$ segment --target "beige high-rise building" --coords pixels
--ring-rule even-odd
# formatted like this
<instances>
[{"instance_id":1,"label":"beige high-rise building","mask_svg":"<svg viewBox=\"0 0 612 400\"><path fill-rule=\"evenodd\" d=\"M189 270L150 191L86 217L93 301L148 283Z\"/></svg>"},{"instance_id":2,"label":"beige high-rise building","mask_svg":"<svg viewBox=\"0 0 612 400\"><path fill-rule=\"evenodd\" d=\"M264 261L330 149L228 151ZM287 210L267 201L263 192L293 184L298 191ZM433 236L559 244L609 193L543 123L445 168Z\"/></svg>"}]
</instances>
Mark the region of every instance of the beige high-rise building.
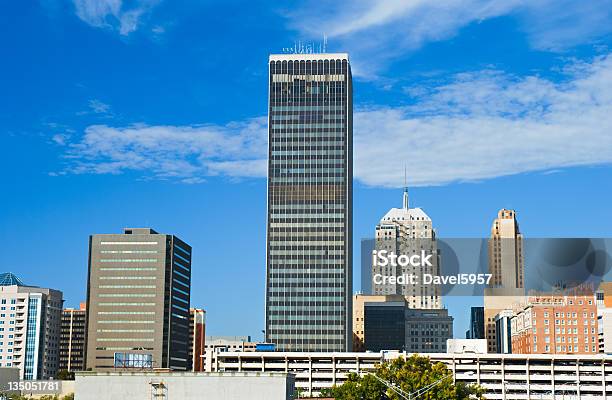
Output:
<instances>
[{"instance_id":1,"label":"beige high-rise building","mask_svg":"<svg viewBox=\"0 0 612 400\"><path fill-rule=\"evenodd\" d=\"M405 255L412 256L424 253L432 256L430 260L431 266L398 265L394 266L372 262L372 289L374 295L401 295L405 297L409 308L420 309L441 309L442 305L439 287L435 285L426 285L422 283L422 279L415 283L395 283L388 280L381 281L381 276L391 276L414 275L420 277L424 274L439 275L440 271L436 237L430 217L420 208L410 208L407 188L403 194L403 201L402 208L391 208L380 221L376 227L375 238L375 249L378 255L382 251L386 251L386 254Z\"/></svg>"},{"instance_id":2,"label":"beige high-rise building","mask_svg":"<svg viewBox=\"0 0 612 400\"><path fill-rule=\"evenodd\" d=\"M484 304L485 337L487 341L488 351L492 353L498 352L497 346L496 319L497 314L506 309L511 308L513 304L524 302L524 277L523 238L516 217L516 211L507 209L501 209L492 225L490 238L488 244L488 262L489 272L492 276L489 287L485 289Z\"/></svg>"},{"instance_id":3,"label":"beige high-rise building","mask_svg":"<svg viewBox=\"0 0 612 400\"><path fill-rule=\"evenodd\" d=\"M98 234L90 237L87 306L87 326L86 368L98 371L132 368L142 369L159 368L183 371L192 369L192 362L189 358L190 340L189 328L190 320L191 258L192 247L173 235L161 234L149 228L126 228L122 234Z\"/></svg>"}]
</instances>

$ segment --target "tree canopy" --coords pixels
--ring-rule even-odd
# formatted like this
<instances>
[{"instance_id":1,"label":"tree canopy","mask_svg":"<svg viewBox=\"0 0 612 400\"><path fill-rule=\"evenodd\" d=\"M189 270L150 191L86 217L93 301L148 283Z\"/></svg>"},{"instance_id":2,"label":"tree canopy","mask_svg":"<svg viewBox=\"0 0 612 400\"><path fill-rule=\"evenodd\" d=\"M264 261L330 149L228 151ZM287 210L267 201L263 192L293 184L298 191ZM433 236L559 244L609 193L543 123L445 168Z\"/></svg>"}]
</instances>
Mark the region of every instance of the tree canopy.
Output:
<instances>
[{"instance_id":1,"label":"tree canopy","mask_svg":"<svg viewBox=\"0 0 612 400\"><path fill-rule=\"evenodd\" d=\"M432 363L429 358L417 355L413 355L409 357L400 357L376 366L375 375L399 388L404 392L414 394L432 384L429 391L423 392L414 400L446 400L483 399L483 389L475 385L467 385L461 382L454 383L451 373L443 363ZM321 397L332 397L338 400L379 400L383 399L402 400L400 396L379 380L372 374L361 376L352 372L343 384L322 391Z\"/></svg>"}]
</instances>

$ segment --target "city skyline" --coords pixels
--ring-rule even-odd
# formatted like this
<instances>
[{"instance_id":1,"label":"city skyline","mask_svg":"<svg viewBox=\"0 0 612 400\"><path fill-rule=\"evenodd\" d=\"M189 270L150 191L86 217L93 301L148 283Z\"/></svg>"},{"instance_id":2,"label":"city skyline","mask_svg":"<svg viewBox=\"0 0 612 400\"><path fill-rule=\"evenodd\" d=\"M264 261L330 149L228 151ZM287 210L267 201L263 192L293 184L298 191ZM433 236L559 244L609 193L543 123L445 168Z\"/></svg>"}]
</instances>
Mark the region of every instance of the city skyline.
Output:
<instances>
[{"instance_id":1,"label":"city skyline","mask_svg":"<svg viewBox=\"0 0 612 400\"><path fill-rule=\"evenodd\" d=\"M258 334L264 327L266 185L260 162L265 159L266 57L299 40L320 41L324 30L330 35L328 51L348 51L355 63L355 171L353 253L358 255L360 238L369 237L380 216L397 203L407 158L411 203L428 211L441 237L487 237L491 221L501 207L517 210L524 236L606 237L610 235L609 179L612 174L609 137L611 100L602 91L610 84L610 31L592 28L610 17L608 13L593 22L595 12L565 4L545 10L502 7L440 20L425 32L401 31L421 39L413 43L399 42L396 50L380 39L374 47L363 38L379 38L398 22L409 27L416 16L411 10L398 9L394 17L366 24L360 11L349 7L343 17L361 21L349 24L343 18L320 20L306 12L306 5L291 16L278 10L255 13L257 22L249 18L250 6L232 17L247 22L250 32L232 26L222 37L214 32L227 26L209 15L225 15L227 6L172 6L167 3L141 10L141 18L128 24L130 7L123 5L118 13L85 8L85 1L66 4L52 1L30 4L12 4L2 19L3 37L16 39L5 46L10 62L0 67L8 78L2 114L2 177L9 194L0 200L3 213L0 235L4 241L0 261L4 271L13 271L28 284L63 290L67 306L75 307L85 299L88 235L97 232L115 232L126 226L150 226L179 235L194 246L193 304L206 309L211 334ZM455 318L455 337L461 337L469 322L457 318L472 302L458 300L448 307ZM569 41L563 26L564 6L576 11L577 28ZM581 134L559 129L567 140L561 146L546 133L565 124ZM226 295L229 281L242 296L251 299L247 313L241 300ZM571 108L579 118L568 122L553 111ZM596 102L576 103L571 100L585 95ZM186 37L195 37L198 45L183 45ZM59 57L67 60L60 69L52 60ZM35 34L26 29L34 22L40 28ZM477 168L471 158L492 168ZM565 212L581 205L581 213ZM193 23L199 16L210 24ZM435 142L436 146L422 146L422 141ZM538 25L538 16L551 23Z\"/></svg>"}]
</instances>

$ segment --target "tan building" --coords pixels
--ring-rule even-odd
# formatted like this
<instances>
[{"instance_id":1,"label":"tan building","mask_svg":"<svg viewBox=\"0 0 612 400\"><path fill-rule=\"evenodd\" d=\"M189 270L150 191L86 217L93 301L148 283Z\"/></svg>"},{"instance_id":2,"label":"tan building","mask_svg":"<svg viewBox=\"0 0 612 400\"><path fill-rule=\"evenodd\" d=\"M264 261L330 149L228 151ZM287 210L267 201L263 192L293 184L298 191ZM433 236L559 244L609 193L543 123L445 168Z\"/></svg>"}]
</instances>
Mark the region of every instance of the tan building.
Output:
<instances>
[{"instance_id":1,"label":"tan building","mask_svg":"<svg viewBox=\"0 0 612 400\"><path fill-rule=\"evenodd\" d=\"M489 287L485 289L484 300L484 311L485 337L487 341L488 352L493 353L497 352L496 316L502 311L509 308L514 304L522 302L521 298L524 294L524 275L523 238L521 234L514 210L501 209L492 224L490 238L488 244L488 269L492 277Z\"/></svg>"},{"instance_id":2,"label":"tan building","mask_svg":"<svg viewBox=\"0 0 612 400\"><path fill-rule=\"evenodd\" d=\"M62 313L59 358L59 371L84 371L85 359L86 321L86 303L80 303L79 309L69 308L64 309Z\"/></svg>"},{"instance_id":3,"label":"tan building","mask_svg":"<svg viewBox=\"0 0 612 400\"><path fill-rule=\"evenodd\" d=\"M595 303L595 296L591 294L569 295L554 295L546 295L530 296L527 304L512 317L512 352L518 354L593 354L599 352L597 314L597 307Z\"/></svg>"},{"instance_id":4,"label":"tan building","mask_svg":"<svg viewBox=\"0 0 612 400\"><path fill-rule=\"evenodd\" d=\"M184 371L192 369L192 363L189 359L190 337L189 331L191 274L191 247L174 235L160 234L149 228L126 228L122 234L100 234L91 236L89 243L89 263L87 309L88 316L86 368L96 371L107 371L116 369L135 368L141 369L156 368Z\"/></svg>"}]
</instances>

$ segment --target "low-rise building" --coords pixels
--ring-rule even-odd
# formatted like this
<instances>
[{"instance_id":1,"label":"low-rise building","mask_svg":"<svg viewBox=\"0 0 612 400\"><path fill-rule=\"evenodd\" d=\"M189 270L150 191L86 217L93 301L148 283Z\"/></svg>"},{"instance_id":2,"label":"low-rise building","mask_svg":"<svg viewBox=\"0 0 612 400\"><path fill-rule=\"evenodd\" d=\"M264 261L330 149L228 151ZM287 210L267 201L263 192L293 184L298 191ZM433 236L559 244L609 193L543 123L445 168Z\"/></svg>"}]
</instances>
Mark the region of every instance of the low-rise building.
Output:
<instances>
[{"instance_id":1,"label":"low-rise building","mask_svg":"<svg viewBox=\"0 0 612 400\"><path fill-rule=\"evenodd\" d=\"M523 354L461 354L434 353L426 355L434 362L440 362L446 365L453 374L455 381L481 385L485 391L485 398L489 400L513 399L536 399L549 400L565 398L570 399L593 400L612 398L612 358L602 354L579 355ZM350 373L364 374L373 372L377 364L397 357L410 356L410 353L392 352L315 353L301 352L227 352L219 353L214 367L219 371L232 372L279 372L296 374L295 387L304 396L317 396L323 389L342 384Z\"/></svg>"},{"instance_id":2,"label":"low-rise building","mask_svg":"<svg viewBox=\"0 0 612 400\"><path fill-rule=\"evenodd\" d=\"M447 353L454 354L487 354L487 343L486 339L447 339Z\"/></svg>"},{"instance_id":3,"label":"low-rise building","mask_svg":"<svg viewBox=\"0 0 612 400\"><path fill-rule=\"evenodd\" d=\"M211 399L236 400L289 400L294 398L295 391L294 376L289 373L251 372L200 373L188 372L141 372L80 372L76 374L75 391L76 398L80 400L114 400L119 399L142 400L159 400L178 399L182 400Z\"/></svg>"}]
</instances>

